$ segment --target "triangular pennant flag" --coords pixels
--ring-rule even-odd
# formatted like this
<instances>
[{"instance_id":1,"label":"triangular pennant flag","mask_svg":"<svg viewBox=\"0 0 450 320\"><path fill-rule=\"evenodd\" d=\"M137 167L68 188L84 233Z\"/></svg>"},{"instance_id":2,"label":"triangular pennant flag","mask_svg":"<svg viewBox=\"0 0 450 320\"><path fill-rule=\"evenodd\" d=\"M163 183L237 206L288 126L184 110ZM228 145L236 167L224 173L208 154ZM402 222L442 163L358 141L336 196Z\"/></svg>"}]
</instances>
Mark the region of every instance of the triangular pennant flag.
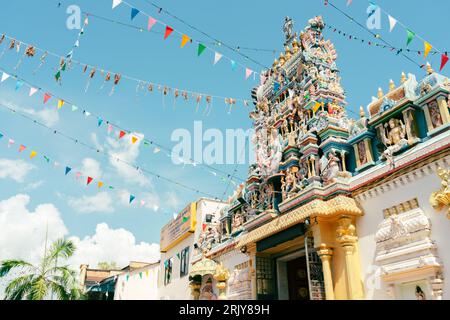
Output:
<instances>
[{"instance_id":1,"label":"triangular pennant flag","mask_svg":"<svg viewBox=\"0 0 450 320\"><path fill-rule=\"evenodd\" d=\"M140 272L139 275L142 280L142 272Z\"/></svg>"},{"instance_id":2,"label":"triangular pennant flag","mask_svg":"<svg viewBox=\"0 0 450 320\"><path fill-rule=\"evenodd\" d=\"M145 200L141 200L140 203L141 207L142 207L146 204Z\"/></svg>"},{"instance_id":3,"label":"triangular pennant flag","mask_svg":"<svg viewBox=\"0 0 450 320\"><path fill-rule=\"evenodd\" d=\"M44 96L44 105L47 101L48 103L48 101L51 97L52 96L48 93L45 93Z\"/></svg>"},{"instance_id":4,"label":"triangular pennant flag","mask_svg":"<svg viewBox=\"0 0 450 320\"><path fill-rule=\"evenodd\" d=\"M148 22L148 28L147 26L148 31L150 31L152 27L156 24L157 20L151 17L149 17Z\"/></svg>"},{"instance_id":5,"label":"triangular pennant flag","mask_svg":"<svg viewBox=\"0 0 450 320\"><path fill-rule=\"evenodd\" d=\"M138 140L138 138L134 136L132 136L131 141L132 139L132 144L135 144Z\"/></svg>"},{"instance_id":6,"label":"triangular pennant flag","mask_svg":"<svg viewBox=\"0 0 450 320\"><path fill-rule=\"evenodd\" d=\"M121 130L119 134L119 139L123 138L126 134L126 132L122 130Z\"/></svg>"},{"instance_id":7,"label":"triangular pennant flag","mask_svg":"<svg viewBox=\"0 0 450 320\"><path fill-rule=\"evenodd\" d=\"M47 163L51 162L50 161L50 158L44 155L45 156L43 156Z\"/></svg>"},{"instance_id":8,"label":"triangular pennant flag","mask_svg":"<svg viewBox=\"0 0 450 320\"><path fill-rule=\"evenodd\" d=\"M412 31L408 29L406 30L407 32L407 45L409 45L415 36L415 33Z\"/></svg>"},{"instance_id":9,"label":"triangular pennant flag","mask_svg":"<svg viewBox=\"0 0 450 320\"><path fill-rule=\"evenodd\" d=\"M105 184L103 182L99 181L98 184L98 188L100 188Z\"/></svg>"},{"instance_id":10,"label":"triangular pennant flag","mask_svg":"<svg viewBox=\"0 0 450 320\"><path fill-rule=\"evenodd\" d=\"M33 159L35 156L36 158L37 152L33 150L34 151L31 151L30 155L30 159Z\"/></svg>"},{"instance_id":11,"label":"triangular pennant flag","mask_svg":"<svg viewBox=\"0 0 450 320\"><path fill-rule=\"evenodd\" d=\"M38 90L37 88L31 87L30 89L29 96L33 96Z\"/></svg>"},{"instance_id":12,"label":"triangular pennant flag","mask_svg":"<svg viewBox=\"0 0 450 320\"><path fill-rule=\"evenodd\" d=\"M74 105L72 105L72 110L73 112L79 109L78 108L78 107Z\"/></svg>"},{"instance_id":13,"label":"triangular pennant flag","mask_svg":"<svg viewBox=\"0 0 450 320\"><path fill-rule=\"evenodd\" d=\"M391 33L394 28L397 22L397 20L391 16L389 14L388 16L390 28L390 31Z\"/></svg>"},{"instance_id":14,"label":"triangular pennant flag","mask_svg":"<svg viewBox=\"0 0 450 320\"><path fill-rule=\"evenodd\" d=\"M447 54L442 54L441 56L441 60L440 71L442 71L442 70L446 64L448 62L449 58Z\"/></svg>"},{"instance_id":15,"label":"triangular pennant flag","mask_svg":"<svg viewBox=\"0 0 450 320\"><path fill-rule=\"evenodd\" d=\"M113 126L110 124L108 124L107 129L108 134L110 134L113 130Z\"/></svg>"},{"instance_id":16,"label":"triangular pennant flag","mask_svg":"<svg viewBox=\"0 0 450 320\"><path fill-rule=\"evenodd\" d=\"M130 204L134 201L135 197L134 195L130 195L129 204L130 202Z\"/></svg>"},{"instance_id":17,"label":"triangular pennant flag","mask_svg":"<svg viewBox=\"0 0 450 320\"><path fill-rule=\"evenodd\" d=\"M198 56L199 56L203 53L206 48L206 46L201 43L199 43L198 46Z\"/></svg>"},{"instance_id":18,"label":"triangular pennant flag","mask_svg":"<svg viewBox=\"0 0 450 320\"><path fill-rule=\"evenodd\" d=\"M222 54L221 54L217 52L215 52L214 61L214 65L222 58Z\"/></svg>"},{"instance_id":19,"label":"triangular pennant flag","mask_svg":"<svg viewBox=\"0 0 450 320\"><path fill-rule=\"evenodd\" d=\"M102 125L103 121L104 120L99 117L98 118L98 127L100 127Z\"/></svg>"},{"instance_id":20,"label":"triangular pennant flag","mask_svg":"<svg viewBox=\"0 0 450 320\"><path fill-rule=\"evenodd\" d=\"M150 276L149 275L149 270L146 270L145 273L146 273L146 277Z\"/></svg>"},{"instance_id":21,"label":"triangular pennant flag","mask_svg":"<svg viewBox=\"0 0 450 320\"><path fill-rule=\"evenodd\" d=\"M250 77L253 72L254 71L248 68L246 68L245 74L245 78L246 80Z\"/></svg>"},{"instance_id":22,"label":"triangular pennant flag","mask_svg":"<svg viewBox=\"0 0 450 320\"><path fill-rule=\"evenodd\" d=\"M174 31L173 28L169 27L171 26L166 26L165 32L164 39L168 39L166 38Z\"/></svg>"},{"instance_id":23,"label":"triangular pennant flag","mask_svg":"<svg viewBox=\"0 0 450 320\"><path fill-rule=\"evenodd\" d=\"M235 70L237 65L235 61L234 60L230 60L232 70Z\"/></svg>"},{"instance_id":24,"label":"triangular pennant flag","mask_svg":"<svg viewBox=\"0 0 450 320\"><path fill-rule=\"evenodd\" d=\"M61 109L63 106L65 102L64 100L60 99L58 101L58 107L57 105L58 109Z\"/></svg>"},{"instance_id":25,"label":"triangular pennant flag","mask_svg":"<svg viewBox=\"0 0 450 320\"><path fill-rule=\"evenodd\" d=\"M137 15L140 11L139 10L135 8L131 8L131 20L133 20Z\"/></svg>"},{"instance_id":26,"label":"triangular pennant flag","mask_svg":"<svg viewBox=\"0 0 450 320\"><path fill-rule=\"evenodd\" d=\"M9 78L10 76L10 75L4 72L3 73L1 78L1 82L3 82Z\"/></svg>"},{"instance_id":27,"label":"triangular pennant flag","mask_svg":"<svg viewBox=\"0 0 450 320\"><path fill-rule=\"evenodd\" d=\"M155 147L153 152L155 153L153 154L156 154L160 152L161 151L160 148L156 147Z\"/></svg>"},{"instance_id":28,"label":"triangular pennant flag","mask_svg":"<svg viewBox=\"0 0 450 320\"><path fill-rule=\"evenodd\" d=\"M182 222L183 220L183 223L188 221L189 219L189 217L183 217Z\"/></svg>"},{"instance_id":29,"label":"triangular pennant flag","mask_svg":"<svg viewBox=\"0 0 450 320\"><path fill-rule=\"evenodd\" d=\"M67 167L65 169L65 175L67 175L72 169L73 168Z\"/></svg>"},{"instance_id":30,"label":"triangular pennant flag","mask_svg":"<svg viewBox=\"0 0 450 320\"><path fill-rule=\"evenodd\" d=\"M61 76L61 72L59 70L55 75L55 79L58 81L59 80Z\"/></svg>"},{"instance_id":31,"label":"triangular pennant flag","mask_svg":"<svg viewBox=\"0 0 450 320\"><path fill-rule=\"evenodd\" d=\"M188 41L189 43L190 39L187 35L184 34L182 35L181 46L179 47L183 48L187 43Z\"/></svg>"},{"instance_id":32,"label":"triangular pennant flag","mask_svg":"<svg viewBox=\"0 0 450 320\"><path fill-rule=\"evenodd\" d=\"M87 185L89 185L93 180L93 178L91 177L87 177Z\"/></svg>"},{"instance_id":33,"label":"triangular pennant flag","mask_svg":"<svg viewBox=\"0 0 450 320\"><path fill-rule=\"evenodd\" d=\"M22 145L20 145L19 148L19 152L21 152L25 150L26 148L26 146Z\"/></svg>"},{"instance_id":34,"label":"triangular pennant flag","mask_svg":"<svg viewBox=\"0 0 450 320\"><path fill-rule=\"evenodd\" d=\"M0 139L3 138L4 135L0 133Z\"/></svg>"},{"instance_id":35,"label":"triangular pennant flag","mask_svg":"<svg viewBox=\"0 0 450 320\"><path fill-rule=\"evenodd\" d=\"M205 229L207 225L204 223L202 225L202 231L205 231Z\"/></svg>"},{"instance_id":36,"label":"triangular pennant flag","mask_svg":"<svg viewBox=\"0 0 450 320\"><path fill-rule=\"evenodd\" d=\"M126 281L128 281L130 276L129 275L128 273L126 276Z\"/></svg>"},{"instance_id":37,"label":"triangular pennant flag","mask_svg":"<svg viewBox=\"0 0 450 320\"><path fill-rule=\"evenodd\" d=\"M23 86L24 82L20 80L17 80L15 90L17 91Z\"/></svg>"},{"instance_id":38,"label":"triangular pennant flag","mask_svg":"<svg viewBox=\"0 0 450 320\"><path fill-rule=\"evenodd\" d=\"M82 112L84 113L86 117L88 117L92 114L91 113L85 110L85 111Z\"/></svg>"},{"instance_id":39,"label":"triangular pennant flag","mask_svg":"<svg viewBox=\"0 0 450 320\"><path fill-rule=\"evenodd\" d=\"M8 142L8 147L9 147L16 142L12 139L9 139Z\"/></svg>"},{"instance_id":40,"label":"triangular pennant flag","mask_svg":"<svg viewBox=\"0 0 450 320\"><path fill-rule=\"evenodd\" d=\"M425 41L424 44L424 57L427 57L429 53L432 48L432 45L429 43Z\"/></svg>"},{"instance_id":41,"label":"triangular pennant flag","mask_svg":"<svg viewBox=\"0 0 450 320\"><path fill-rule=\"evenodd\" d=\"M177 253L176 255L179 260L180 258L180 253Z\"/></svg>"},{"instance_id":42,"label":"triangular pennant flag","mask_svg":"<svg viewBox=\"0 0 450 320\"><path fill-rule=\"evenodd\" d=\"M347 6L350 6L352 4L352 0L347 0Z\"/></svg>"},{"instance_id":43,"label":"triangular pennant flag","mask_svg":"<svg viewBox=\"0 0 450 320\"><path fill-rule=\"evenodd\" d=\"M118 5L122 3L122 0L113 0L112 3L112 9L115 9Z\"/></svg>"}]
</instances>

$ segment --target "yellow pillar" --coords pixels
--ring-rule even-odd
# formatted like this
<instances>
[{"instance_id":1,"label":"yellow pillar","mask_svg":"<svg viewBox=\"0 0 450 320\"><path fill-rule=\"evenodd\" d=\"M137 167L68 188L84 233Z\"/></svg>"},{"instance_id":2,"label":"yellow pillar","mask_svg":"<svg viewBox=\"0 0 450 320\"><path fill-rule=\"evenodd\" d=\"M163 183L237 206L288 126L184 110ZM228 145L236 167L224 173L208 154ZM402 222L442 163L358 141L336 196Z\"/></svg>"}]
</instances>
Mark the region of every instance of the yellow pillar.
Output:
<instances>
[{"instance_id":1,"label":"yellow pillar","mask_svg":"<svg viewBox=\"0 0 450 320\"><path fill-rule=\"evenodd\" d=\"M448 123L450 123L450 116L448 108L448 105L446 100L445 97L441 96L437 98L437 101L439 108L442 120L444 125Z\"/></svg>"},{"instance_id":2,"label":"yellow pillar","mask_svg":"<svg viewBox=\"0 0 450 320\"><path fill-rule=\"evenodd\" d=\"M357 239L356 234L356 229L352 222L352 218L349 216L343 216L339 218L337 230L337 241L342 247L344 251L345 255L345 266L347 285L347 295L348 299L353 300L357 295L356 293L358 285L357 281L358 281L356 273L353 265L354 263L354 259L353 255Z\"/></svg>"},{"instance_id":3,"label":"yellow pillar","mask_svg":"<svg viewBox=\"0 0 450 320\"><path fill-rule=\"evenodd\" d=\"M333 300L335 299L334 294L334 288L332 278L330 263L333 252L332 248L331 248L324 244L323 243L318 251L318 254L322 261L322 267L324 279L325 289L326 300Z\"/></svg>"},{"instance_id":4,"label":"yellow pillar","mask_svg":"<svg viewBox=\"0 0 450 320\"><path fill-rule=\"evenodd\" d=\"M346 171L345 157L346 151L342 150L341 152L342 166L342 171L346 172L347 170Z\"/></svg>"}]
</instances>

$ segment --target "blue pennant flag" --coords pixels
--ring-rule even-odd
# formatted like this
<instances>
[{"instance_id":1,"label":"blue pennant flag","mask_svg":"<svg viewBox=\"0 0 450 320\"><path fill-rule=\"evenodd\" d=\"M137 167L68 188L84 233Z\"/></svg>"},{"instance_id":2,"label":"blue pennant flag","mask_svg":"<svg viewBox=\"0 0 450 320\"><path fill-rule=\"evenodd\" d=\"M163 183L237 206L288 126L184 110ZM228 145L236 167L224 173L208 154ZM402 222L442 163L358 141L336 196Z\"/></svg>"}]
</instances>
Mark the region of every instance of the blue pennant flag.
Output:
<instances>
[{"instance_id":1,"label":"blue pennant flag","mask_svg":"<svg viewBox=\"0 0 450 320\"><path fill-rule=\"evenodd\" d=\"M98 126L99 128L102 124L103 122L103 118L102 120L99 116L98 121Z\"/></svg>"},{"instance_id":2,"label":"blue pennant flag","mask_svg":"<svg viewBox=\"0 0 450 320\"><path fill-rule=\"evenodd\" d=\"M67 175L72 169L70 167L66 167L65 170L65 175Z\"/></svg>"},{"instance_id":3,"label":"blue pennant flag","mask_svg":"<svg viewBox=\"0 0 450 320\"><path fill-rule=\"evenodd\" d=\"M231 67L233 71L235 70L237 65L235 61L234 60L230 60L231 64Z\"/></svg>"},{"instance_id":4,"label":"blue pennant flag","mask_svg":"<svg viewBox=\"0 0 450 320\"><path fill-rule=\"evenodd\" d=\"M23 86L24 82L20 80L19 79L16 83L16 85L15 90L17 91Z\"/></svg>"},{"instance_id":5,"label":"blue pennant flag","mask_svg":"<svg viewBox=\"0 0 450 320\"><path fill-rule=\"evenodd\" d=\"M134 201L135 197L134 195L130 195L130 199L129 202L130 204Z\"/></svg>"},{"instance_id":6,"label":"blue pennant flag","mask_svg":"<svg viewBox=\"0 0 450 320\"><path fill-rule=\"evenodd\" d=\"M133 20L137 15L140 11L138 9L134 8L132 8L131 11L131 20Z\"/></svg>"}]
</instances>

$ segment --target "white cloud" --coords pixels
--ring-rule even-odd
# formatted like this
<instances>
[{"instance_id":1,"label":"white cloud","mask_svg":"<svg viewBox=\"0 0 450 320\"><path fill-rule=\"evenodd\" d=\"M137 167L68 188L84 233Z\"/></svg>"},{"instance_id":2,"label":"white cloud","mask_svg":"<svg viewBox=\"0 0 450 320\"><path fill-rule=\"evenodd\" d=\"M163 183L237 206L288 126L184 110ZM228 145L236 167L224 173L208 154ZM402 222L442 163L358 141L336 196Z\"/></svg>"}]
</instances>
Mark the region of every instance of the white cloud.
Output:
<instances>
[{"instance_id":1,"label":"white cloud","mask_svg":"<svg viewBox=\"0 0 450 320\"><path fill-rule=\"evenodd\" d=\"M100 143L96 133L94 132L92 133L91 134L91 139L97 149L103 152L104 150L104 148Z\"/></svg>"},{"instance_id":2,"label":"white cloud","mask_svg":"<svg viewBox=\"0 0 450 320\"><path fill-rule=\"evenodd\" d=\"M29 209L30 197L23 194L19 194L8 199L0 201L0 261L7 259L20 258L32 263L38 263L44 252L46 229L47 231L48 245L59 238L68 236L69 232L63 221L59 211L52 203L40 204L33 209ZM85 263L96 266L98 262L107 261L113 261L121 266L125 266L131 261L156 262L159 258L159 245L145 242L137 243L135 237L132 232L121 228L112 230L105 222L97 225L95 233L82 239L75 236L69 238L78 246L75 254L69 262L74 269L78 270L80 264ZM0 300L2 295L1 293L5 283L4 278L0 283Z\"/></svg>"},{"instance_id":3,"label":"white cloud","mask_svg":"<svg viewBox=\"0 0 450 320\"><path fill-rule=\"evenodd\" d=\"M159 260L160 256L159 249L159 245L155 243L151 244L144 242L136 243L136 239L130 231L123 229L111 229L105 222L97 225L95 235L86 237L82 240L76 237L72 238L77 247L76 255L70 260L72 265L88 264L92 266L96 266L98 262L106 261L109 262L115 262L120 266L126 266L130 261L155 262Z\"/></svg>"},{"instance_id":4,"label":"white cloud","mask_svg":"<svg viewBox=\"0 0 450 320\"><path fill-rule=\"evenodd\" d=\"M55 108L47 108L39 110L38 111L32 108L27 108L19 106L14 103L7 101L1 101L1 103L9 107L37 118L41 121L46 125L50 127L51 127L58 123L60 118L59 119L59 114L57 109Z\"/></svg>"},{"instance_id":5,"label":"white cloud","mask_svg":"<svg viewBox=\"0 0 450 320\"><path fill-rule=\"evenodd\" d=\"M89 176L98 179L102 176L103 173L100 166L100 163L94 159L90 158L86 158L82 160L82 166L80 169L84 176Z\"/></svg>"},{"instance_id":6,"label":"white cloud","mask_svg":"<svg viewBox=\"0 0 450 320\"><path fill-rule=\"evenodd\" d=\"M150 187L151 183L149 178L143 174L136 168L129 165L130 164L135 164L140 152L139 147L144 137L144 134L134 132L127 135L118 141L110 137L107 138L107 148L109 149L110 159L110 163L116 170L119 175L132 183L137 183L141 186ZM139 140L134 144L130 143L131 136L136 136Z\"/></svg>"},{"instance_id":7,"label":"white cloud","mask_svg":"<svg viewBox=\"0 0 450 320\"><path fill-rule=\"evenodd\" d=\"M44 181L42 180L37 180L39 181L31 182L24 188L23 187L23 191L33 190L38 188L42 186L44 183Z\"/></svg>"},{"instance_id":8,"label":"white cloud","mask_svg":"<svg viewBox=\"0 0 450 320\"><path fill-rule=\"evenodd\" d=\"M0 179L4 178L8 178L12 179L17 182L23 182L26 176L31 170L35 168L33 165L21 159L17 160L4 159L0 159Z\"/></svg>"},{"instance_id":9,"label":"white cloud","mask_svg":"<svg viewBox=\"0 0 450 320\"><path fill-rule=\"evenodd\" d=\"M70 197L68 201L69 206L78 212L83 213L91 213L98 212L109 213L114 211L113 202L112 198L108 192L102 191L104 192L100 192L93 196L83 196L80 198L74 198Z\"/></svg>"}]
</instances>

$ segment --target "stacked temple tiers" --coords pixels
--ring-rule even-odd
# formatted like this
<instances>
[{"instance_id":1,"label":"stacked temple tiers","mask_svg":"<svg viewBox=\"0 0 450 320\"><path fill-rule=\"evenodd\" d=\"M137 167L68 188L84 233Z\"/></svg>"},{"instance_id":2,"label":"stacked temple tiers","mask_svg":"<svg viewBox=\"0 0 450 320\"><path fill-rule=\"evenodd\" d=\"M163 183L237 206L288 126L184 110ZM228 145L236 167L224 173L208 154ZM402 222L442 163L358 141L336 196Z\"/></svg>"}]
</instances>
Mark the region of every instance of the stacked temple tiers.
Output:
<instances>
[{"instance_id":1,"label":"stacked temple tiers","mask_svg":"<svg viewBox=\"0 0 450 320\"><path fill-rule=\"evenodd\" d=\"M428 199L439 179L435 172L437 168L448 166L449 150L449 103L450 83L448 78L437 73L427 63L425 77L418 81L413 74L402 74L397 85L391 80L385 93L380 87L367 108L361 107L357 119L347 116L345 95L336 63L337 55L333 44L321 35L325 24L319 16L308 21L307 27L297 35L292 29L293 21L286 17L284 32L286 36L285 49L264 76L265 81L252 91L255 107L250 114L255 130L253 141L257 162L250 166L247 181L238 188L225 207L211 220L202 222L205 226L197 241L193 264L211 260L227 266L233 274L229 286L238 288L227 293L233 298L280 298L345 299L398 297L409 294L406 283L413 282L431 299L441 299L444 286L442 273L445 265L437 247L450 244L447 239L440 244L430 237L442 239L444 234L431 234L430 216L442 218L432 212ZM369 264L380 269L381 286L370 293L366 283ZM302 270L303 265L307 273L307 283L290 274L292 268ZM239 278L239 263L247 263L246 275Z\"/></svg>"}]
</instances>

